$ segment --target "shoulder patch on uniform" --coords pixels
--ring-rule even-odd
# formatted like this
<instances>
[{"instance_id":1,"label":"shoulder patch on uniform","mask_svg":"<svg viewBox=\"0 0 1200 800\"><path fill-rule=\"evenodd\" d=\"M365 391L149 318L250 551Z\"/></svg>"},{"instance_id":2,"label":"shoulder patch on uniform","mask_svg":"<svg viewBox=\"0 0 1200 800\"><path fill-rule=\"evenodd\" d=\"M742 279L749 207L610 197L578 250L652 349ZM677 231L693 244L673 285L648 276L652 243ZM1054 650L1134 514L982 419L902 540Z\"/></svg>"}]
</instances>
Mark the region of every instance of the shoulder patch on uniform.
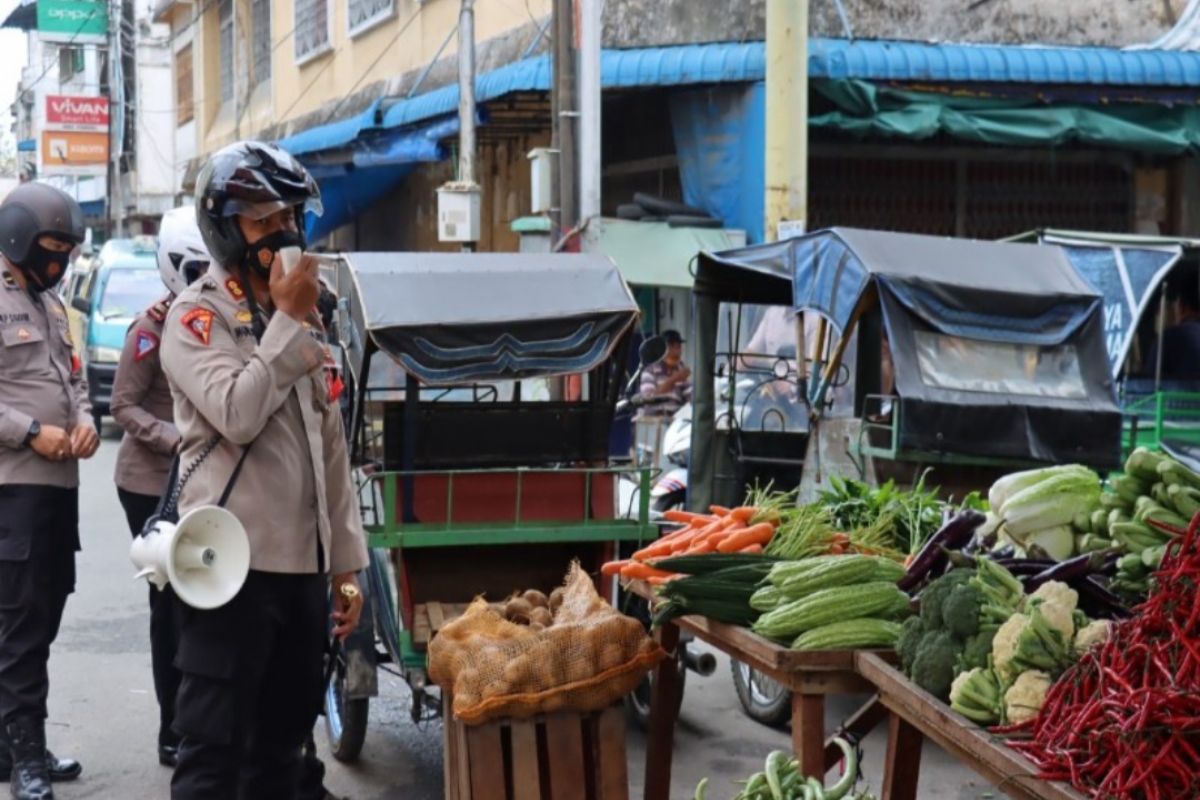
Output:
<instances>
[{"instance_id":1,"label":"shoulder patch on uniform","mask_svg":"<svg viewBox=\"0 0 1200 800\"><path fill-rule=\"evenodd\" d=\"M143 330L139 330L136 338L134 355L135 361L140 361L152 354L159 347L159 340L157 336L151 332Z\"/></svg>"},{"instance_id":2,"label":"shoulder patch on uniform","mask_svg":"<svg viewBox=\"0 0 1200 800\"><path fill-rule=\"evenodd\" d=\"M233 298L237 300L242 300L245 296L245 292L240 282L235 278L230 277L225 282L225 287Z\"/></svg>"},{"instance_id":3,"label":"shoulder patch on uniform","mask_svg":"<svg viewBox=\"0 0 1200 800\"><path fill-rule=\"evenodd\" d=\"M182 325L204 345L209 345L211 338L211 332L214 312L202 307L196 307L186 312L181 319Z\"/></svg>"}]
</instances>

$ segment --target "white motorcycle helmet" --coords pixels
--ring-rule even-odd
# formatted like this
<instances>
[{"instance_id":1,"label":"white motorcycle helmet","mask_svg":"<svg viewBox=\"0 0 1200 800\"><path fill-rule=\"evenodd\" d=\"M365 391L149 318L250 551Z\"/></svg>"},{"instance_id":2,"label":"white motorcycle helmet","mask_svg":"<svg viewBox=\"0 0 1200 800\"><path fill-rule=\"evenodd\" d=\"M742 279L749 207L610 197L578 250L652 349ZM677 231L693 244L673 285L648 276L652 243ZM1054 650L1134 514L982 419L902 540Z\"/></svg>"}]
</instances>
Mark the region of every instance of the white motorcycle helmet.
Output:
<instances>
[{"instance_id":1,"label":"white motorcycle helmet","mask_svg":"<svg viewBox=\"0 0 1200 800\"><path fill-rule=\"evenodd\" d=\"M169 210L163 215L158 236L157 263L163 282L172 294L177 295L207 270L211 259L200 233L194 208L186 206Z\"/></svg>"}]
</instances>

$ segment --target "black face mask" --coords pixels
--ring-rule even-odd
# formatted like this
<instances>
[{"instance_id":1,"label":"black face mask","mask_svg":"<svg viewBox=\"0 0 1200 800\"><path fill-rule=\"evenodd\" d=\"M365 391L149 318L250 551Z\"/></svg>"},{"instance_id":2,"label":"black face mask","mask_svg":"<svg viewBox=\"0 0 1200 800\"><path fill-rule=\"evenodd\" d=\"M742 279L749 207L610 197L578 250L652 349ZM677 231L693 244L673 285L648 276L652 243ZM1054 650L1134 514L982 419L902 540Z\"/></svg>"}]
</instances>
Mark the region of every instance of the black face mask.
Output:
<instances>
[{"instance_id":1,"label":"black face mask","mask_svg":"<svg viewBox=\"0 0 1200 800\"><path fill-rule=\"evenodd\" d=\"M265 280L269 279L271 266L276 254L282 249L288 247L303 247L304 241L298 232L290 230L279 230L263 237L252 243L248 244L244 258L244 265L247 269L256 273Z\"/></svg>"},{"instance_id":2,"label":"black face mask","mask_svg":"<svg viewBox=\"0 0 1200 800\"><path fill-rule=\"evenodd\" d=\"M70 252L64 252L52 251L35 242L32 246L24 262L19 266L29 280L29 289L37 294L53 289L62 279L65 275L70 258ZM59 267L57 275L51 276L51 269L55 264Z\"/></svg>"}]
</instances>

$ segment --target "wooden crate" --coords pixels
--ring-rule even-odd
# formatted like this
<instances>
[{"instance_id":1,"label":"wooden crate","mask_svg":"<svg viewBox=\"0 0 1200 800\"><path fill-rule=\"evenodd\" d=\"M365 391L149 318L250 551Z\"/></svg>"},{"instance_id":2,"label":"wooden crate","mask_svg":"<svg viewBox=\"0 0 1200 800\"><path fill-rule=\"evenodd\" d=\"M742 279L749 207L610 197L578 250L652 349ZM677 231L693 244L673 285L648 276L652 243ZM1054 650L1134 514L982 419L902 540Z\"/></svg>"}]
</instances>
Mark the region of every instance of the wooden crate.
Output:
<instances>
[{"instance_id":1,"label":"wooden crate","mask_svg":"<svg viewBox=\"0 0 1200 800\"><path fill-rule=\"evenodd\" d=\"M450 800L629 800L625 732L626 721L622 706L616 705L602 712L549 714L525 720L502 719L471 727L454 720L448 697L444 703L444 759L445 799Z\"/></svg>"}]
</instances>

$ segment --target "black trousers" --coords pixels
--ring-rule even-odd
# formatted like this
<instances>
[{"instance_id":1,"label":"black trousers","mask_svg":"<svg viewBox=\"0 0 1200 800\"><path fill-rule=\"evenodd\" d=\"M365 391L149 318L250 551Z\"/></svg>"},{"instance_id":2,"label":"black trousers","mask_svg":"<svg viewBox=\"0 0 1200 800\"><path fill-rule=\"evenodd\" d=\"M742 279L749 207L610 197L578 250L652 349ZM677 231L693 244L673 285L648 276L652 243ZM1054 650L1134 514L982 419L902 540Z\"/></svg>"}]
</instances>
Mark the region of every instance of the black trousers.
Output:
<instances>
[{"instance_id":1,"label":"black trousers","mask_svg":"<svg viewBox=\"0 0 1200 800\"><path fill-rule=\"evenodd\" d=\"M28 716L45 719L49 686L47 669L50 647L57 636L67 598L75 587L75 554L79 549L78 522L78 490L50 486L9 484L0 486L0 720L7 722L17 717Z\"/></svg>"},{"instance_id":2,"label":"black trousers","mask_svg":"<svg viewBox=\"0 0 1200 800\"><path fill-rule=\"evenodd\" d=\"M323 575L288 575L251 571L241 592L226 606L206 612L182 605L179 649L176 662L183 675L176 706L175 728L182 736L179 759L172 781L172 800L295 800L300 788L302 747L310 735L322 703L328 578Z\"/></svg>"},{"instance_id":3,"label":"black trousers","mask_svg":"<svg viewBox=\"0 0 1200 800\"><path fill-rule=\"evenodd\" d=\"M175 701L180 682L180 674L174 664L178 643L179 615L178 602L169 583L162 591L149 585L150 634L152 670L155 692L160 710L159 745L174 745L178 743L178 737L173 730ZM118 488L118 495L126 516L132 535L136 537L142 532L146 521L156 510L159 500L157 496L134 493Z\"/></svg>"}]
</instances>

